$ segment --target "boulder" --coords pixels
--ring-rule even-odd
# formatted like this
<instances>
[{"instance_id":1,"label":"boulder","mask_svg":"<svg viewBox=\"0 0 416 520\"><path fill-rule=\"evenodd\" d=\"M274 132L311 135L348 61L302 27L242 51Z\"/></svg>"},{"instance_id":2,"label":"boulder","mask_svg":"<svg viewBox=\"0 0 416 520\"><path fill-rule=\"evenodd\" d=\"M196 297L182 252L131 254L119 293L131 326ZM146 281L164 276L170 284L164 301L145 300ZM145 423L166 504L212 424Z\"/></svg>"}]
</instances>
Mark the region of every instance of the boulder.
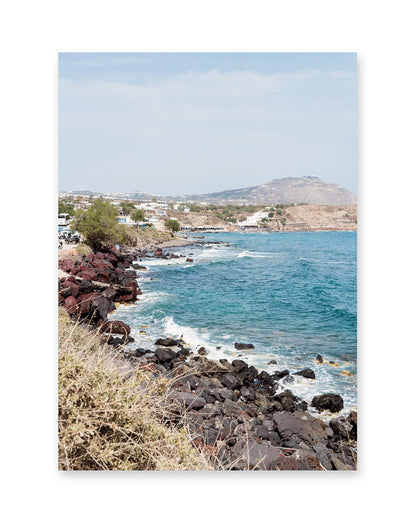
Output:
<instances>
[{"instance_id":1,"label":"boulder","mask_svg":"<svg viewBox=\"0 0 416 520\"><path fill-rule=\"evenodd\" d=\"M115 309L115 305L104 297L100 295L93 295L91 299L91 309L93 312L95 317L102 320L106 321L108 313Z\"/></svg>"},{"instance_id":2,"label":"boulder","mask_svg":"<svg viewBox=\"0 0 416 520\"><path fill-rule=\"evenodd\" d=\"M268 470L275 469L278 461L281 457L281 449L271 445L266 441L257 441L252 438L242 438L231 448L231 466L242 470L246 469L247 470Z\"/></svg>"},{"instance_id":3,"label":"boulder","mask_svg":"<svg viewBox=\"0 0 416 520\"><path fill-rule=\"evenodd\" d=\"M245 362L241 360L233 360L232 363L231 363L234 370L234 372L239 373L244 370L247 370L248 368L248 364Z\"/></svg>"},{"instance_id":4,"label":"boulder","mask_svg":"<svg viewBox=\"0 0 416 520\"><path fill-rule=\"evenodd\" d=\"M236 388L241 385L240 384L237 378L231 374L229 373L225 373L221 380L221 383L228 388L232 390Z\"/></svg>"},{"instance_id":5,"label":"boulder","mask_svg":"<svg viewBox=\"0 0 416 520\"><path fill-rule=\"evenodd\" d=\"M357 439L357 420L358 422L357 412L355 411L351 411L348 417L349 422L351 423L353 428L352 427L351 435L353 439Z\"/></svg>"},{"instance_id":6,"label":"boulder","mask_svg":"<svg viewBox=\"0 0 416 520\"><path fill-rule=\"evenodd\" d=\"M79 289L78 284L71 281L68 279L63 283L63 287L70 289L71 295L76 299L79 293ZM69 277L71 278L75 279L74 278L74 277Z\"/></svg>"},{"instance_id":7,"label":"boulder","mask_svg":"<svg viewBox=\"0 0 416 520\"><path fill-rule=\"evenodd\" d=\"M289 371L290 370L285 369L287 370L279 371L274 372L273 377L274 380L279 380L290 374Z\"/></svg>"},{"instance_id":8,"label":"boulder","mask_svg":"<svg viewBox=\"0 0 416 520\"><path fill-rule=\"evenodd\" d=\"M174 391L170 393L170 397L175 401L179 403L189 409L198 409L204 407L206 403L206 401L204 398L188 392Z\"/></svg>"},{"instance_id":9,"label":"boulder","mask_svg":"<svg viewBox=\"0 0 416 520\"><path fill-rule=\"evenodd\" d=\"M235 345L234 345L237 350L241 350L254 349L254 346L251 344L240 343L236 342Z\"/></svg>"},{"instance_id":10,"label":"boulder","mask_svg":"<svg viewBox=\"0 0 416 520\"><path fill-rule=\"evenodd\" d=\"M70 288L68 287L62 287L64 288L60 289L59 294L61 296L65 299L64 300L70 296L72 296L72 293Z\"/></svg>"},{"instance_id":11,"label":"boulder","mask_svg":"<svg viewBox=\"0 0 416 520\"><path fill-rule=\"evenodd\" d=\"M79 284L79 286L78 287L80 292L85 293L89 293L93 291L93 284L88 280L82 280Z\"/></svg>"},{"instance_id":12,"label":"boulder","mask_svg":"<svg viewBox=\"0 0 416 520\"><path fill-rule=\"evenodd\" d=\"M107 321L102 324L100 328L101 332L117 334L121 334L125 336L127 336L130 334L131 330L130 326L123 322L124 321L117 320L113 320L115 321Z\"/></svg>"},{"instance_id":13,"label":"boulder","mask_svg":"<svg viewBox=\"0 0 416 520\"><path fill-rule=\"evenodd\" d=\"M169 346L178 346L180 345L179 340L176 340L172 338L159 338L155 343L155 345Z\"/></svg>"},{"instance_id":14,"label":"boulder","mask_svg":"<svg viewBox=\"0 0 416 520\"><path fill-rule=\"evenodd\" d=\"M294 375L298 375L309 379L315 379L315 374L313 370L308 368L307 368L294 373Z\"/></svg>"},{"instance_id":15,"label":"boulder","mask_svg":"<svg viewBox=\"0 0 416 520\"><path fill-rule=\"evenodd\" d=\"M311 403L313 407L317 408L319 411L328 410L333 413L336 413L342 410L344 404L341 396L337 394L328 393L313 397L312 403Z\"/></svg>"},{"instance_id":16,"label":"boulder","mask_svg":"<svg viewBox=\"0 0 416 520\"><path fill-rule=\"evenodd\" d=\"M111 301L114 301L117 294L117 292L115 288L111 286L109 287L108 287L100 294L104 297ZM84 283L83 281L82 283Z\"/></svg>"},{"instance_id":17,"label":"boulder","mask_svg":"<svg viewBox=\"0 0 416 520\"><path fill-rule=\"evenodd\" d=\"M240 393L246 402L249 401L254 401L254 400L256 396L254 388L252 386L246 385L248 386L242 386L240 389Z\"/></svg>"},{"instance_id":18,"label":"boulder","mask_svg":"<svg viewBox=\"0 0 416 520\"><path fill-rule=\"evenodd\" d=\"M159 347L155 350L155 354L157 357L162 363L169 362L177 357L177 355L173 350Z\"/></svg>"},{"instance_id":19,"label":"boulder","mask_svg":"<svg viewBox=\"0 0 416 520\"><path fill-rule=\"evenodd\" d=\"M290 412L299 411L305 411L307 407L307 403L301 400L297 397L289 390L285 390L283 393L278 394L273 397L273 401L279 401L282 405L282 409Z\"/></svg>"},{"instance_id":20,"label":"boulder","mask_svg":"<svg viewBox=\"0 0 416 520\"><path fill-rule=\"evenodd\" d=\"M137 300L137 285L136 281L133 280L133 281L127 283L126 286L126 287L130 287L132 290L131 297L132 295L132 300L135 301Z\"/></svg>"},{"instance_id":21,"label":"boulder","mask_svg":"<svg viewBox=\"0 0 416 520\"><path fill-rule=\"evenodd\" d=\"M351 433L353 429L352 423L345 417L340 416L331 420L329 424L335 434L339 435L339 437L347 440L351 439Z\"/></svg>"},{"instance_id":22,"label":"boulder","mask_svg":"<svg viewBox=\"0 0 416 520\"><path fill-rule=\"evenodd\" d=\"M326 426L324 422L317 418L315 418L306 412L301 412L297 411L292 413L288 412L277 412L273 414L273 421L281 438L285 440L289 440L293 439L297 441L304 441L307 445L312 446L320 442L325 443L327 440L327 435Z\"/></svg>"},{"instance_id":23,"label":"boulder","mask_svg":"<svg viewBox=\"0 0 416 520\"><path fill-rule=\"evenodd\" d=\"M79 305L78 313L81 315L85 315L90 313L91 309L91 294L83 293L81 293L77 300Z\"/></svg>"},{"instance_id":24,"label":"boulder","mask_svg":"<svg viewBox=\"0 0 416 520\"><path fill-rule=\"evenodd\" d=\"M70 258L66 258L64 259L59 261L58 264L59 268L65 272L69 273L74 268L75 262Z\"/></svg>"},{"instance_id":25,"label":"boulder","mask_svg":"<svg viewBox=\"0 0 416 520\"><path fill-rule=\"evenodd\" d=\"M77 303L76 299L72 296L70 296L65 299L64 305L67 311L72 314L75 314L77 310Z\"/></svg>"}]
</instances>

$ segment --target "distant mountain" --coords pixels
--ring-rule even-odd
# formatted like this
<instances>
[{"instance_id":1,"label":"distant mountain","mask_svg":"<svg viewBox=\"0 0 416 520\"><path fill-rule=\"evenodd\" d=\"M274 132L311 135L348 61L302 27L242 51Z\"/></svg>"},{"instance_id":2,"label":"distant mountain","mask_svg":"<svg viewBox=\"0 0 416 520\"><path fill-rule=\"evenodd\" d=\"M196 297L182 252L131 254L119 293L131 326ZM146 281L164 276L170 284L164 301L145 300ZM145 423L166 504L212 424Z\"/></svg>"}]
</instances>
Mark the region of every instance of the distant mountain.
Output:
<instances>
[{"instance_id":1,"label":"distant mountain","mask_svg":"<svg viewBox=\"0 0 416 520\"><path fill-rule=\"evenodd\" d=\"M271 180L267 184L245 188L206 194L188 196L196 202L210 202L234 204L236 203L269 205L278 204L294 204L305 203L319 205L327 205L356 204L356 196L341 186L325 182L315 176L296 177L291 177Z\"/></svg>"},{"instance_id":2,"label":"distant mountain","mask_svg":"<svg viewBox=\"0 0 416 520\"><path fill-rule=\"evenodd\" d=\"M122 199L150 200L155 197L159 200L172 201L202 202L220 204L248 204L265 205L306 203L316 205L345 205L356 204L357 200L355 195L341 186L323 181L316 176L307 176L303 177L290 177L272 180L265 184L251 187L204 194L195 194L172 196L158 195L140 192L126 193L100 194ZM66 192L73 195L92 194L92 192Z\"/></svg>"}]
</instances>

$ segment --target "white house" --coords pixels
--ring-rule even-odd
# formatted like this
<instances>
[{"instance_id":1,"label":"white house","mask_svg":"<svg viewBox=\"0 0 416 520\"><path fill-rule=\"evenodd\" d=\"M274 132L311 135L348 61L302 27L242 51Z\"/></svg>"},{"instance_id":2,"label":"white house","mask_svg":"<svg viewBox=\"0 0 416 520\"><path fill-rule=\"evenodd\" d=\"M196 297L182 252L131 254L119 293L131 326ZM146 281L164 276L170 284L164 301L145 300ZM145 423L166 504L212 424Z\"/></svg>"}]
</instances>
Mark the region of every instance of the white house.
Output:
<instances>
[{"instance_id":1,"label":"white house","mask_svg":"<svg viewBox=\"0 0 416 520\"><path fill-rule=\"evenodd\" d=\"M129 226L133 226L136 225L136 222L132 220L130 216L119 215L117 218L118 223L120 224L124 224Z\"/></svg>"}]
</instances>

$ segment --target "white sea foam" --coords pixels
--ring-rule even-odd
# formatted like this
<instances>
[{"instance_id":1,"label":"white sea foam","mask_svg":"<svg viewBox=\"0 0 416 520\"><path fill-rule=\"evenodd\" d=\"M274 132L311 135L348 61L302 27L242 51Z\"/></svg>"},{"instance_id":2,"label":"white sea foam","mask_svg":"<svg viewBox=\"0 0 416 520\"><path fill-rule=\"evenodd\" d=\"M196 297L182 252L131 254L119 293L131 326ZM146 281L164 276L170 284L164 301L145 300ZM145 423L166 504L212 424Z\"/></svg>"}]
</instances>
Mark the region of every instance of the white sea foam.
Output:
<instances>
[{"instance_id":1,"label":"white sea foam","mask_svg":"<svg viewBox=\"0 0 416 520\"><path fill-rule=\"evenodd\" d=\"M171 264L180 264L185 262L187 260L184 258L179 258L175 259L173 258L168 260L160 258L147 258L142 260L141 265L142 265L146 267L161 266L165 266Z\"/></svg>"},{"instance_id":2,"label":"white sea foam","mask_svg":"<svg viewBox=\"0 0 416 520\"><path fill-rule=\"evenodd\" d=\"M245 250L237 255L238 258L250 257L251 258L264 258L270 255L273 255L273 253L261 252L256 252L248 250Z\"/></svg>"}]
</instances>

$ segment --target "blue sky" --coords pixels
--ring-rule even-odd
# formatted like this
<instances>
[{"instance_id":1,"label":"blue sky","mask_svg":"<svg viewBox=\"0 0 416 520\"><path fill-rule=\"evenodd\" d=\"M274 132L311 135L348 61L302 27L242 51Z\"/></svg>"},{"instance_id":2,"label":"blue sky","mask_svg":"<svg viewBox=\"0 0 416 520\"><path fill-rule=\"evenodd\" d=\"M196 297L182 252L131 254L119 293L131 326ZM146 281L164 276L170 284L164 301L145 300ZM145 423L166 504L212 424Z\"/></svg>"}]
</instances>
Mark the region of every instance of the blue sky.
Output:
<instances>
[{"instance_id":1,"label":"blue sky","mask_svg":"<svg viewBox=\"0 0 416 520\"><path fill-rule=\"evenodd\" d=\"M315 175L326 181L339 184L356 193L356 142L357 138L356 57L355 53L125 53L65 53L59 55L59 189L125 192L138 191L165 194L209 192L258 185L275 178L292 176Z\"/></svg>"}]
</instances>

